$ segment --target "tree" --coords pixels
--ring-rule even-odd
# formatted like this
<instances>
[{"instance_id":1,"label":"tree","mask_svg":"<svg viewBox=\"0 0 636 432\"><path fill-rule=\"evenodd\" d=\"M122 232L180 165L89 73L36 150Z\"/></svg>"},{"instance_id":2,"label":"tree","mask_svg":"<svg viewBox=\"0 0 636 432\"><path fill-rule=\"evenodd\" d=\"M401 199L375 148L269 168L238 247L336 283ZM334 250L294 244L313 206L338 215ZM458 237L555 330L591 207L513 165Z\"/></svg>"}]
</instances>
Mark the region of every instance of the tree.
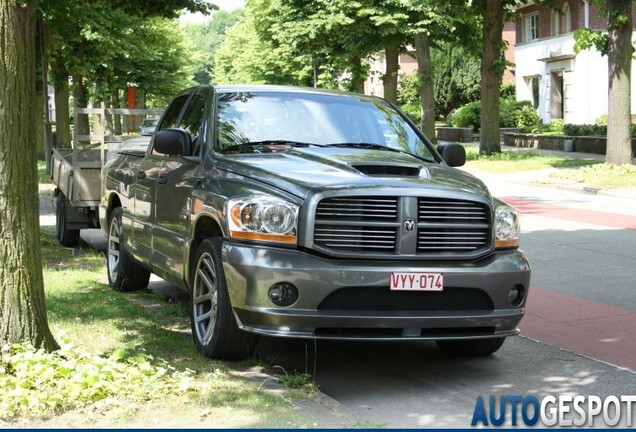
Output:
<instances>
[{"instance_id":1,"label":"tree","mask_svg":"<svg viewBox=\"0 0 636 432\"><path fill-rule=\"evenodd\" d=\"M483 28L481 66L481 116L480 153L490 154L495 152L500 153L501 149L499 133L500 114L499 109L499 90L505 66L503 54L505 46L502 39L506 1L494 0L482 0Z\"/></svg>"},{"instance_id":2,"label":"tree","mask_svg":"<svg viewBox=\"0 0 636 432\"><path fill-rule=\"evenodd\" d=\"M608 33L586 29L579 29L575 31L575 50L577 54L582 50L594 47L603 55L608 55L608 74L609 84L607 138L606 163L620 165L632 163L631 135L630 131L631 111L631 66L634 49L631 42L633 24L632 19L632 0L600 0L596 2L601 6L601 11L606 13L608 18Z\"/></svg>"},{"instance_id":3,"label":"tree","mask_svg":"<svg viewBox=\"0 0 636 432\"><path fill-rule=\"evenodd\" d=\"M204 24L188 24L182 25L182 30L185 36L187 42L194 54L196 66L193 71L193 79L199 84L205 85L210 84L215 66L214 59L217 51L224 41L226 33L240 18L243 14L243 9L236 9L230 12L222 11L214 13L210 21Z\"/></svg>"},{"instance_id":4,"label":"tree","mask_svg":"<svg viewBox=\"0 0 636 432\"><path fill-rule=\"evenodd\" d=\"M310 85L312 66L310 56L294 56L284 46L276 47L271 42L261 39L256 32L253 15L249 7L241 19L232 29L227 32L224 42L216 53L213 81L217 83L289 84L298 85Z\"/></svg>"},{"instance_id":5,"label":"tree","mask_svg":"<svg viewBox=\"0 0 636 432\"><path fill-rule=\"evenodd\" d=\"M0 345L16 343L29 343L48 350L54 349L56 344L48 326L46 311L39 237L38 207L35 123L35 34L36 0L0 0L0 285Z\"/></svg>"}]
</instances>

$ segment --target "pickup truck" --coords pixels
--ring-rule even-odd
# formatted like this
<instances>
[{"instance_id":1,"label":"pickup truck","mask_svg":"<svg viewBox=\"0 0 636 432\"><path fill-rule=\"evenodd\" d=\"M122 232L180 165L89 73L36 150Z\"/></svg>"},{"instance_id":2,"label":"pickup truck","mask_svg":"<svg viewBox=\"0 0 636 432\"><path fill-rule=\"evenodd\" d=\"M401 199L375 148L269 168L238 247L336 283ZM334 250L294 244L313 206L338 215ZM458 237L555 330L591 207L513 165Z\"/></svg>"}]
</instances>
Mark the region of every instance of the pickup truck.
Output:
<instances>
[{"instance_id":1,"label":"pickup truck","mask_svg":"<svg viewBox=\"0 0 636 432\"><path fill-rule=\"evenodd\" d=\"M433 340L449 355L488 355L500 349L506 337L516 335L529 291L530 266L519 246L519 212L492 196L482 181L455 167L465 164L465 149L456 143L434 147L413 123L393 105L377 97L333 91L276 86L224 86L190 88L176 97L165 111L148 147L122 149L104 166L99 218L108 239L107 268L110 286L119 291L146 289L152 272L190 294L189 308L194 342L201 353L212 358L231 359L251 355L260 335L300 338L354 340Z\"/></svg>"}]
</instances>

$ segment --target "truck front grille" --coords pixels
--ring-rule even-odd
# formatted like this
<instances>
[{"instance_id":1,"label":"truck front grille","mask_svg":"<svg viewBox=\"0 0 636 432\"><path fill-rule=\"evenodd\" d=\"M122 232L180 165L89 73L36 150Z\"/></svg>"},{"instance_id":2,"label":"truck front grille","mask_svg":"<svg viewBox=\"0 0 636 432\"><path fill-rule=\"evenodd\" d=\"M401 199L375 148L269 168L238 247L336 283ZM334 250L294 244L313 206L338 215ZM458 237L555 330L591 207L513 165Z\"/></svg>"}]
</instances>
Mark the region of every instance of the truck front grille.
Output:
<instances>
[{"instance_id":1,"label":"truck front grille","mask_svg":"<svg viewBox=\"0 0 636 432\"><path fill-rule=\"evenodd\" d=\"M411 255L426 259L456 259L473 257L491 248L491 215L489 206L483 203L448 199L423 197L419 198L407 197L368 197L362 196L329 198L321 200L316 208L313 242L316 247L326 253L336 255L395 256ZM403 215L418 215L412 219Z\"/></svg>"}]
</instances>

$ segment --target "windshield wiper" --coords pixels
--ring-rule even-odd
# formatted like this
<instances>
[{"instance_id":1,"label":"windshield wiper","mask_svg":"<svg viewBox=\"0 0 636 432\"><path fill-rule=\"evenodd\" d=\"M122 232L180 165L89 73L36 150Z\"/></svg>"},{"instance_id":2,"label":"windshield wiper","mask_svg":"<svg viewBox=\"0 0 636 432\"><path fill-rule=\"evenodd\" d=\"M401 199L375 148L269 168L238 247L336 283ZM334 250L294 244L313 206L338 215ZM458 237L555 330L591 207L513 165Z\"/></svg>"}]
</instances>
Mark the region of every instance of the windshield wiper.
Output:
<instances>
[{"instance_id":1,"label":"windshield wiper","mask_svg":"<svg viewBox=\"0 0 636 432\"><path fill-rule=\"evenodd\" d=\"M263 140L261 141L257 141L238 144L227 147L222 149L223 153L238 152L254 152L254 149L258 147L262 147L266 148L267 146L276 145L282 145L294 147L324 146L319 144L301 142L286 140Z\"/></svg>"},{"instance_id":2,"label":"windshield wiper","mask_svg":"<svg viewBox=\"0 0 636 432\"><path fill-rule=\"evenodd\" d=\"M436 161L399 149L385 146L381 144L374 143L354 142L345 142L341 143L336 143L327 145L327 147L343 147L350 148L371 149L387 151L395 152L409 155L424 161L433 163Z\"/></svg>"}]
</instances>

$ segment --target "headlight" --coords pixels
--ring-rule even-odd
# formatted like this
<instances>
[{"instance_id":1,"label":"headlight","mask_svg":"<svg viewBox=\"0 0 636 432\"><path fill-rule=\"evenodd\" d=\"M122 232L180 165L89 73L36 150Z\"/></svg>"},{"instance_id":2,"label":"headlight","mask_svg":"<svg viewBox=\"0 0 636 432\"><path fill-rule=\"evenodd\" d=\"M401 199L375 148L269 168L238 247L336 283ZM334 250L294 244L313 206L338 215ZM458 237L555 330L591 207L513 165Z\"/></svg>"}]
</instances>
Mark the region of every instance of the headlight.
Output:
<instances>
[{"instance_id":1,"label":"headlight","mask_svg":"<svg viewBox=\"0 0 636 432\"><path fill-rule=\"evenodd\" d=\"M288 243L297 243L297 228L298 206L279 198L270 196L251 196L232 199L228 202L227 211L231 238L237 238Z\"/></svg>"},{"instance_id":2,"label":"headlight","mask_svg":"<svg viewBox=\"0 0 636 432\"><path fill-rule=\"evenodd\" d=\"M515 208L500 202L495 208L495 248L513 248L519 246L519 234L520 230L519 215L518 211Z\"/></svg>"}]
</instances>

